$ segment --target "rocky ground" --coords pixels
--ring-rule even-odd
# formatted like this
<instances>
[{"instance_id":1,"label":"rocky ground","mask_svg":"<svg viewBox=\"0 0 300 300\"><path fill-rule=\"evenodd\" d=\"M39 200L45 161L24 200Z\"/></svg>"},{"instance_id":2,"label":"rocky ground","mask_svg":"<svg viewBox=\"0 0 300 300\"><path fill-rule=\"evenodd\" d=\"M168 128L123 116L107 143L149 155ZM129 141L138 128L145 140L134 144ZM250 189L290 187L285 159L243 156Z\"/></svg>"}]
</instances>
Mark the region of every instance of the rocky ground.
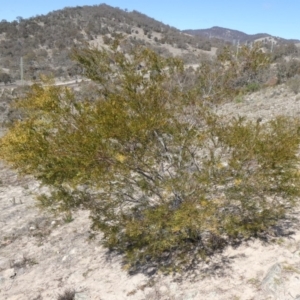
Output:
<instances>
[{"instance_id":1,"label":"rocky ground","mask_svg":"<svg viewBox=\"0 0 300 300\"><path fill-rule=\"evenodd\" d=\"M281 223L275 231L275 236L270 238L268 242L253 240L246 242L235 248L229 247L209 261L200 265L190 274L175 277L158 275L149 277L144 274L130 275L122 268L121 256L108 254L101 244L101 235L93 236L89 228L88 211L80 211L75 213L72 220L66 216L56 216L38 209L34 197L39 191L39 184L31 178L21 178L1 163L0 168L0 299L21 300L45 300L50 299L67 300L71 299L82 300L119 300L123 299L142 300L172 299L179 300L205 299L222 300L232 299L251 300L280 299L285 300L300 299L300 209L294 211L290 218ZM218 113L229 115L244 115L252 119L259 118L267 120L279 114L286 114L296 116L300 113L300 95L293 94L284 85L273 88L268 88L253 94L236 98L234 102L217 109Z\"/></svg>"},{"instance_id":2,"label":"rocky ground","mask_svg":"<svg viewBox=\"0 0 300 300\"><path fill-rule=\"evenodd\" d=\"M278 86L274 87L265 88L255 93L249 94L248 95L238 96L231 102L221 106L216 109L217 112L228 116L238 116L236 115L244 116L250 119L262 118L262 121L266 121L271 119L278 115L285 115L297 117L298 115L300 118L300 94L295 94L284 84Z\"/></svg>"}]
</instances>

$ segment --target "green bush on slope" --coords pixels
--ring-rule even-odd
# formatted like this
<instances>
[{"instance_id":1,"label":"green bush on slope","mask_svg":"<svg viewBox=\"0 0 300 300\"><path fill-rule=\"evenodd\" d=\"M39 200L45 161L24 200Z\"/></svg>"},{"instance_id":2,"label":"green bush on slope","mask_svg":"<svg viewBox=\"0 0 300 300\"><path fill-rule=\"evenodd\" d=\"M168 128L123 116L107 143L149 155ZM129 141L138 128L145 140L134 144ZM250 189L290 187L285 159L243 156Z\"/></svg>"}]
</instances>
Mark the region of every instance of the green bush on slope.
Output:
<instances>
[{"instance_id":1,"label":"green bush on slope","mask_svg":"<svg viewBox=\"0 0 300 300\"><path fill-rule=\"evenodd\" d=\"M106 247L124 253L124 261L131 269L138 269L150 264L167 271L177 271L187 268L198 260L214 253L231 240L254 236L266 230L284 216L295 204L294 198L299 195L299 179L297 150L299 146L298 120L280 117L266 123L251 122L239 117L228 121L211 112L199 91L199 86L185 85L187 77L182 62L174 58L164 59L148 49L135 48L130 56L119 51L116 43L110 50L83 49L74 51L74 59L83 66L87 77L98 83L98 99L78 100L70 89L51 85L33 85L27 96L16 103L24 118L13 125L1 140L1 157L24 174L32 174L52 190L51 196L41 195L39 199L41 204L60 211L83 208L91 211L92 228L101 230L104 234L103 242ZM223 93L228 97L228 89ZM217 95L221 97L219 88Z\"/></svg>"}]
</instances>

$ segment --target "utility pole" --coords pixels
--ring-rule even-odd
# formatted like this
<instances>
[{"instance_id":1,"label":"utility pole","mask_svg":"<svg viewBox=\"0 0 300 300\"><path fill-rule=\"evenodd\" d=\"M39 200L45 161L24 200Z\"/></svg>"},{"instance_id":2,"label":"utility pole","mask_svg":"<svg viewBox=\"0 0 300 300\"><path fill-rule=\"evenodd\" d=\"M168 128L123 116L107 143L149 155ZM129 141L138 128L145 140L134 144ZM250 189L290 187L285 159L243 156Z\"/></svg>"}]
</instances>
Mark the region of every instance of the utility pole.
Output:
<instances>
[{"instance_id":1,"label":"utility pole","mask_svg":"<svg viewBox=\"0 0 300 300\"><path fill-rule=\"evenodd\" d=\"M21 84L23 87L23 57L21 57L20 60L20 72Z\"/></svg>"},{"instance_id":2,"label":"utility pole","mask_svg":"<svg viewBox=\"0 0 300 300\"><path fill-rule=\"evenodd\" d=\"M272 38L271 45L271 53L273 53L274 41Z\"/></svg>"},{"instance_id":3,"label":"utility pole","mask_svg":"<svg viewBox=\"0 0 300 300\"><path fill-rule=\"evenodd\" d=\"M239 48L239 39L237 42L236 56L237 57L238 56Z\"/></svg>"}]
</instances>

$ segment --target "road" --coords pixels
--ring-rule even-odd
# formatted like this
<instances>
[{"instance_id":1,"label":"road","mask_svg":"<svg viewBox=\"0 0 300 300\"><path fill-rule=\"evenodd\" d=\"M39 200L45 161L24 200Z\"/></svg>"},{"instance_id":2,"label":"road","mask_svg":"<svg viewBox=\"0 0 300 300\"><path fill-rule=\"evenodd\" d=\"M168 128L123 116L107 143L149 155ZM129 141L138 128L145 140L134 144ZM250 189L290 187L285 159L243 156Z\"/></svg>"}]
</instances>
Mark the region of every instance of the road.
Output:
<instances>
[{"instance_id":1,"label":"road","mask_svg":"<svg viewBox=\"0 0 300 300\"><path fill-rule=\"evenodd\" d=\"M53 84L56 86L69 86L76 85L82 82L88 82L92 80L88 79L72 79L74 80L64 81L58 81ZM20 87L22 86L21 82L16 82L18 83L14 83L3 85L5 84L0 84L0 89L11 89L15 88ZM22 85L26 86L31 85L35 83L39 83L40 84L42 82L33 82L27 81Z\"/></svg>"}]
</instances>

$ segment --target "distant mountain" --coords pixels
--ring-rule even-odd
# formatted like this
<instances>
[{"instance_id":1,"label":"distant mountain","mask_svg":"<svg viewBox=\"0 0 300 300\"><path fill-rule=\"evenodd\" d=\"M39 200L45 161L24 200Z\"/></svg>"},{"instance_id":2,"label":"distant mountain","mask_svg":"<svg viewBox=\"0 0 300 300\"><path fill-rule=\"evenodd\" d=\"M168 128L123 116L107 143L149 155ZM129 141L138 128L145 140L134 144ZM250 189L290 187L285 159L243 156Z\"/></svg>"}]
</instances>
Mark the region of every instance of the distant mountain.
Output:
<instances>
[{"instance_id":1,"label":"distant mountain","mask_svg":"<svg viewBox=\"0 0 300 300\"><path fill-rule=\"evenodd\" d=\"M296 43L300 42L300 41L295 39L293 40L289 40L278 37L275 37L269 34L265 33L252 34L247 34L243 32L236 30L220 27L216 26L207 29L185 30L182 32L195 36L213 38L221 39L222 40L233 43L239 41L240 43L253 42L260 39L273 39L278 42L291 42Z\"/></svg>"}]
</instances>

